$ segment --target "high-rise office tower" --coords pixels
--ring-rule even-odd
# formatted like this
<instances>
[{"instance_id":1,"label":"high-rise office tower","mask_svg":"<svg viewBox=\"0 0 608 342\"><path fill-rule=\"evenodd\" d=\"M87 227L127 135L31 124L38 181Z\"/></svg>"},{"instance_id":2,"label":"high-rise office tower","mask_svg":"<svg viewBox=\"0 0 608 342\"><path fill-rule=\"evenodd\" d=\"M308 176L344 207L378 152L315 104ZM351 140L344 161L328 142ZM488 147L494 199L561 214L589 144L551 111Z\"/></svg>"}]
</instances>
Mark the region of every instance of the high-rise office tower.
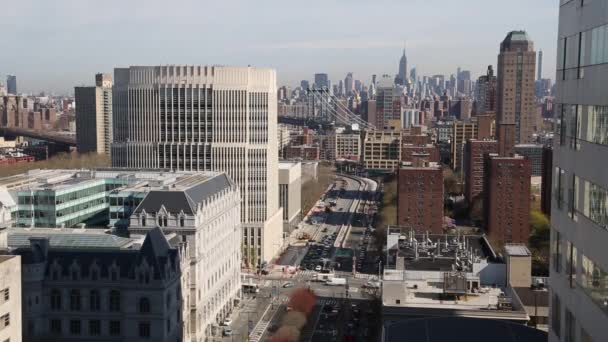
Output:
<instances>
[{"instance_id":1,"label":"high-rise office tower","mask_svg":"<svg viewBox=\"0 0 608 342\"><path fill-rule=\"evenodd\" d=\"M489 64L486 75L479 77L477 84L477 114L482 115L488 113L496 113L497 97L497 78L494 74L494 71L491 64L490 66Z\"/></svg>"},{"instance_id":2,"label":"high-rise office tower","mask_svg":"<svg viewBox=\"0 0 608 342\"><path fill-rule=\"evenodd\" d=\"M354 84L353 73L351 72L349 72L345 78L344 83L345 88L344 95L349 96L354 92Z\"/></svg>"},{"instance_id":3,"label":"high-rise office tower","mask_svg":"<svg viewBox=\"0 0 608 342\"><path fill-rule=\"evenodd\" d=\"M344 82L343 80L339 80L338 89L338 95L342 96L345 95Z\"/></svg>"},{"instance_id":4,"label":"high-rise office tower","mask_svg":"<svg viewBox=\"0 0 608 342\"><path fill-rule=\"evenodd\" d=\"M308 80L301 80L300 85L301 88L305 91L310 88L310 85Z\"/></svg>"},{"instance_id":5,"label":"high-rise office tower","mask_svg":"<svg viewBox=\"0 0 608 342\"><path fill-rule=\"evenodd\" d=\"M89 87L75 87L76 115L76 131L77 149L79 153L87 153L92 152L102 154L110 154L113 136L112 117L112 79L111 75L105 74L95 74L95 86Z\"/></svg>"},{"instance_id":6,"label":"high-rise office tower","mask_svg":"<svg viewBox=\"0 0 608 342\"><path fill-rule=\"evenodd\" d=\"M537 76L537 80L541 80L542 78L542 70L543 54L542 50L539 50L538 55L538 61Z\"/></svg>"},{"instance_id":7,"label":"high-rise office tower","mask_svg":"<svg viewBox=\"0 0 608 342\"><path fill-rule=\"evenodd\" d=\"M560 123L553 143L553 197L551 211L551 260L549 285L551 290L549 328L549 342L566 341L608 341L608 242L608 88L605 84L608 74L606 66L608 62L608 0L591 1L560 1L557 60L556 106L555 119Z\"/></svg>"},{"instance_id":8,"label":"high-rise office tower","mask_svg":"<svg viewBox=\"0 0 608 342\"><path fill-rule=\"evenodd\" d=\"M403 53L403 54L400 59L399 64L399 70L397 79L397 83L401 85L405 85L408 77L408 64L405 47L404 46Z\"/></svg>"},{"instance_id":9,"label":"high-rise office tower","mask_svg":"<svg viewBox=\"0 0 608 342\"><path fill-rule=\"evenodd\" d=\"M329 89L329 82L328 75L325 73L318 73L314 75L314 84L315 88L320 89Z\"/></svg>"},{"instance_id":10,"label":"high-rise office tower","mask_svg":"<svg viewBox=\"0 0 608 342\"><path fill-rule=\"evenodd\" d=\"M183 170L209 170L226 172L239 187L242 198L241 205L241 219L243 230L245 257L255 252L257 262L270 261L282 246L282 216L278 201L277 99L276 74L272 69L177 65L173 66L146 66L115 69L114 102L114 142L112 146L112 166L123 167Z\"/></svg>"},{"instance_id":11,"label":"high-rise office tower","mask_svg":"<svg viewBox=\"0 0 608 342\"><path fill-rule=\"evenodd\" d=\"M7 75L7 86L6 84L8 94L17 95L17 80L15 75Z\"/></svg>"},{"instance_id":12,"label":"high-rise office tower","mask_svg":"<svg viewBox=\"0 0 608 342\"><path fill-rule=\"evenodd\" d=\"M533 143L533 134L538 124L538 114L535 103L535 88L534 83L536 60L533 43L525 31L511 31L500 45L500 53L498 57L498 90L497 123L499 128L506 132L497 131L497 135L499 142L499 151L501 145L513 147L516 143ZM515 143L503 141L505 139L514 137ZM507 154L512 154L512 151L507 151ZM512 130L514 135L508 132Z\"/></svg>"}]
</instances>

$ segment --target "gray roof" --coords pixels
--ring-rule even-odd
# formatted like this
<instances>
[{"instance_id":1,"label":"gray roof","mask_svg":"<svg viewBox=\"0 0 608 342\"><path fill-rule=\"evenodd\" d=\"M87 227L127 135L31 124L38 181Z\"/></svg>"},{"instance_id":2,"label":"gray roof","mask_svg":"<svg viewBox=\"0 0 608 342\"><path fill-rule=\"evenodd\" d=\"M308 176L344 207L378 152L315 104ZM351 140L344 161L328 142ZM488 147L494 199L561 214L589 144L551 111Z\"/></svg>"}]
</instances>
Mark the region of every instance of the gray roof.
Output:
<instances>
[{"instance_id":1,"label":"gray roof","mask_svg":"<svg viewBox=\"0 0 608 342\"><path fill-rule=\"evenodd\" d=\"M76 232L70 233L53 232L45 230L30 230L21 232L17 229L11 229L8 235L8 245L12 248L30 247L30 238L43 237L48 237L50 247L60 249L118 249L126 247L133 242L133 239L121 237L114 235L99 233L88 232L80 233Z\"/></svg>"},{"instance_id":2,"label":"gray roof","mask_svg":"<svg viewBox=\"0 0 608 342\"><path fill-rule=\"evenodd\" d=\"M149 213L158 212L163 205L169 213L178 213L182 211L186 214L193 214L196 210L197 204L202 202L225 189L235 185L226 174L222 173L211 177L203 177L195 179L186 179L187 184L178 182L176 184L181 190L173 190L170 188L167 190L156 190L150 191L139 205L134 212L136 214L140 213L144 210Z\"/></svg>"}]
</instances>

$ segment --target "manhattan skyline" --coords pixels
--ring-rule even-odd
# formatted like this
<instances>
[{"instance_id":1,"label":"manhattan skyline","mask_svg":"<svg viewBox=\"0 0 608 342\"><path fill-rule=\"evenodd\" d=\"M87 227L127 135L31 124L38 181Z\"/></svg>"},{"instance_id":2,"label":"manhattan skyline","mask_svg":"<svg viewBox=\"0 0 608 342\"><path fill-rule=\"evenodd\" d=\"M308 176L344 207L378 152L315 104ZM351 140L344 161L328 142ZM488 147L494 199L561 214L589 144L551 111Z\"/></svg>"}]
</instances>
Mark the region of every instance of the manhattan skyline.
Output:
<instances>
[{"instance_id":1,"label":"manhattan skyline","mask_svg":"<svg viewBox=\"0 0 608 342\"><path fill-rule=\"evenodd\" d=\"M496 43L510 30L525 29L544 55L543 77L555 79L555 65L557 10L552 0L529 1L515 0L510 2L473 0L466 6L443 0L401 2L393 0L367 1L309 1L298 10L273 0L263 2L229 1L209 3L181 1L167 9L164 2L147 1L145 7L140 3L84 3L62 0L51 3L27 0L9 6L0 13L0 29L7 33L4 46L14 46L0 55L0 75L17 74L20 91L30 92L48 91L58 93L72 93L74 85L86 84L94 72L112 72L113 68L131 65L198 64L247 65L276 68L279 85L297 86L302 79L312 80L315 72L327 72L332 81L342 79L351 70L355 77L368 85L372 74L396 74L403 46L406 41L409 68L416 66L419 75L454 74L457 67L471 71L474 78L483 74L489 64L495 65L499 47ZM390 5L391 11L385 11L385 5ZM190 49L182 49L187 41Z\"/></svg>"}]
</instances>

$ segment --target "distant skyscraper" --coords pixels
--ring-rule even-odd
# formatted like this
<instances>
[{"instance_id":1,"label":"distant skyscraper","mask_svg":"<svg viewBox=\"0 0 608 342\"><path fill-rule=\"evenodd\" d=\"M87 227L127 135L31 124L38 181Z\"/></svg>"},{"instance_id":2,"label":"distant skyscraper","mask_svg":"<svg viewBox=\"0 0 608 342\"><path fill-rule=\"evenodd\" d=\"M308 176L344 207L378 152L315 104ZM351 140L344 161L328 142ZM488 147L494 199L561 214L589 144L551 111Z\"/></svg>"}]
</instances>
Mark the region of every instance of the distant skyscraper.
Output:
<instances>
[{"instance_id":1,"label":"distant skyscraper","mask_svg":"<svg viewBox=\"0 0 608 342\"><path fill-rule=\"evenodd\" d=\"M353 93L354 89L354 83L353 74L352 72L348 72L346 77L344 81L345 91L344 90L344 95L349 96Z\"/></svg>"},{"instance_id":2,"label":"distant skyscraper","mask_svg":"<svg viewBox=\"0 0 608 342\"><path fill-rule=\"evenodd\" d=\"M90 152L109 155L113 138L112 115L112 79L111 75L105 74L95 74L95 86L89 87L75 87L76 115L76 133L77 149L79 153L88 153Z\"/></svg>"},{"instance_id":3,"label":"distant skyscraper","mask_svg":"<svg viewBox=\"0 0 608 342\"><path fill-rule=\"evenodd\" d=\"M7 93L10 94L17 95L17 80L15 75L7 75L7 86L6 84L7 89Z\"/></svg>"},{"instance_id":4,"label":"distant skyscraper","mask_svg":"<svg viewBox=\"0 0 608 342\"><path fill-rule=\"evenodd\" d=\"M494 113L496 112L497 98L497 78L494 74L493 66L489 64L486 75L479 77L477 84L477 92L476 96L477 102L477 114L482 115L490 112Z\"/></svg>"},{"instance_id":5,"label":"distant skyscraper","mask_svg":"<svg viewBox=\"0 0 608 342\"><path fill-rule=\"evenodd\" d=\"M541 80L542 78L542 71L543 53L541 49L538 53L538 61L537 76L537 80Z\"/></svg>"},{"instance_id":6,"label":"distant skyscraper","mask_svg":"<svg viewBox=\"0 0 608 342\"><path fill-rule=\"evenodd\" d=\"M361 81L357 79L357 80L354 81L354 87L355 89L359 94L362 90L362 85Z\"/></svg>"},{"instance_id":7,"label":"distant skyscraper","mask_svg":"<svg viewBox=\"0 0 608 342\"><path fill-rule=\"evenodd\" d=\"M513 150L501 150L505 148L512 149L515 144L533 142L533 134L538 123L537 117L538 115L535 103L535 87L534 83L536 60L533 43L525 31L511 31L501 44L498 59L498 90L497 123L498 128L497 137L499 141L499 149L501 156L509 156L513 154Z\"/></svg>"},{"instance_id":8,"label":"distant skyscraper","mask_svg":"<svg viewBox=\"0 0 608 342\"><path fill-rule=\"evenodd\" d=\"M405 46L403 50L403 54L401 57L399 64L398 80L398 84L403 85L405 85L408 77L407 72L408 74L408 65Z\"/></svg>"},{"instance_id":9,"label":"distant skyscraper","mask_svg":"<svg viewBox=\"0 0 608 342\"><path fill-rule=\"evenodd\" d=\"M306 90L310 88L310 85L308 80L302 80L300 84L300 87L304 90Z\"/></svg>"},{"instance_id":10,"label":"distant skyscraper","mask_svg":"<svg viewBox=\"0 0 608 342\"><path fill-rule=\"evenodd\" d=\"M325 73L318 73L314 75L314 85L316 89L329 89L329 82L328 75Z\"/></svg>"},{"instance_id":11,"label":"distant skyscraper","mask_svg":"<svg viewBox=\"0 0 608 342\"><path fill-rule=\"evenodd\" d=\"M416 67L413 67L410 72L410 78L414 83L417 82L417 72Z\"/></svg>"},{"instance_id":12,"label":"distant skyscraper","mask_svg":"<svg viewBox=\"0 0 608 342\"><path fill-rule=\"evenodd\" d=\"M399 120L401 128L401 87L397 87L393 82L393 78L389 75L383 75L378 82L376 90L376 121L374 124L378 130L388 126L390 120Z\"/></svg>"},{"instance_id":13,"label":"distant skyscraper","mask_svg":"<svg viewBox=\"0 0 608 342\"><path fill-rule=\"evenodd\" d=\"M372 85L373 83L375 87L376 83L377 76L378 75L374 74L372 76Z\"/></svg>"},{"instance_id":14,"label":"distant skyscraper","mask_svg":"<svg viewBox=\"0 0 608 342\"><path fill-rule=\"evenodd\" d=\"M118 167L165 169L193 171L225 171L239 187L242 198L241 219L243 229L245 257L255 254L257 261L270 261L281 248L283 241L282 217L278 202L278 161L276 72L270 69L228 67L171 65L173 66L141 66L115 69L114 102L114 142L112 146L112 165Z\"/></svg>"},{"instance_id":15,"label":"distant skyscraper","mask_svg":"<svg viewBox=\"0 0 608 342\"><path fill-rule=\"evenodd\" d=\"M342 96L345 95L344 82L343 80L339 80L338 91L338 95Z\"/></svg>"}]
</instances>

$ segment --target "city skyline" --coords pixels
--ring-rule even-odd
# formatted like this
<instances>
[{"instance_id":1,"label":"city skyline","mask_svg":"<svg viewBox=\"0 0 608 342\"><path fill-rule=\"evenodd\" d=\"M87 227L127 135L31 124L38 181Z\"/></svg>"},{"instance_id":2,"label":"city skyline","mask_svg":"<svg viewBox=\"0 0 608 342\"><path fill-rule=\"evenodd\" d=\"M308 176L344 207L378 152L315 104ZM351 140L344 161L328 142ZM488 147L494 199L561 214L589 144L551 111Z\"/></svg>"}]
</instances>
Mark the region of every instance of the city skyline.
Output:
<instances>
[{"instance_id":1,"label":"city skyline","mask_svg":"<svg viewBox=\"0 0 608 342\"><path fill-rule=\"evenodd\" d=\"M177 16L168 14L161 2L147 2L145 7L129 3L113 6L102 4L74 4L63 0L49 4L24 1L7 8L0 16L0 27L13 34L6 37L8 46L19 46L0 56L0 75L16 74L21 92L34 93L42 91L71 94L75 85L88 84L91 73L112 72L113 68L131 65L198 64L249 65L277 69L278 85L297 86L302 79L313 81L314 73L327 73L334 85L350 71L367 85L373 74L397 74L404 42L407 42L408 65L417 68L418 75L453 74L459 66L476 77L483 74L489 64L496 65L497 41L511 30L524 29L529 33L537 49L544 52L543 77L555 79L555 64L557 12L553 1L545 0L531 3L520 0L508 4L498 1L476 3L466 7L440 0L423 2L418 0L405 4L391 0L386 0L395 10L386 13L378 3L336 1L327 3L311 2L309 7L321 6L322 11L311 11L307 17L290 10L273 0L263 5L238 1L210 4L184 3L191 8ZM34 24L23 26L22 13L27 13L32 23L44 22L44 27ZM523 5L528 9L522 13L547 13L534 16L519 13ZM181 47L184 43L198 41L185 50ZM471 18L467 23L454 18ZM53 20L48 21L48 13L54 13ZM402 13L413 13L404 20Z\"/></svg>"}]
</instances>

